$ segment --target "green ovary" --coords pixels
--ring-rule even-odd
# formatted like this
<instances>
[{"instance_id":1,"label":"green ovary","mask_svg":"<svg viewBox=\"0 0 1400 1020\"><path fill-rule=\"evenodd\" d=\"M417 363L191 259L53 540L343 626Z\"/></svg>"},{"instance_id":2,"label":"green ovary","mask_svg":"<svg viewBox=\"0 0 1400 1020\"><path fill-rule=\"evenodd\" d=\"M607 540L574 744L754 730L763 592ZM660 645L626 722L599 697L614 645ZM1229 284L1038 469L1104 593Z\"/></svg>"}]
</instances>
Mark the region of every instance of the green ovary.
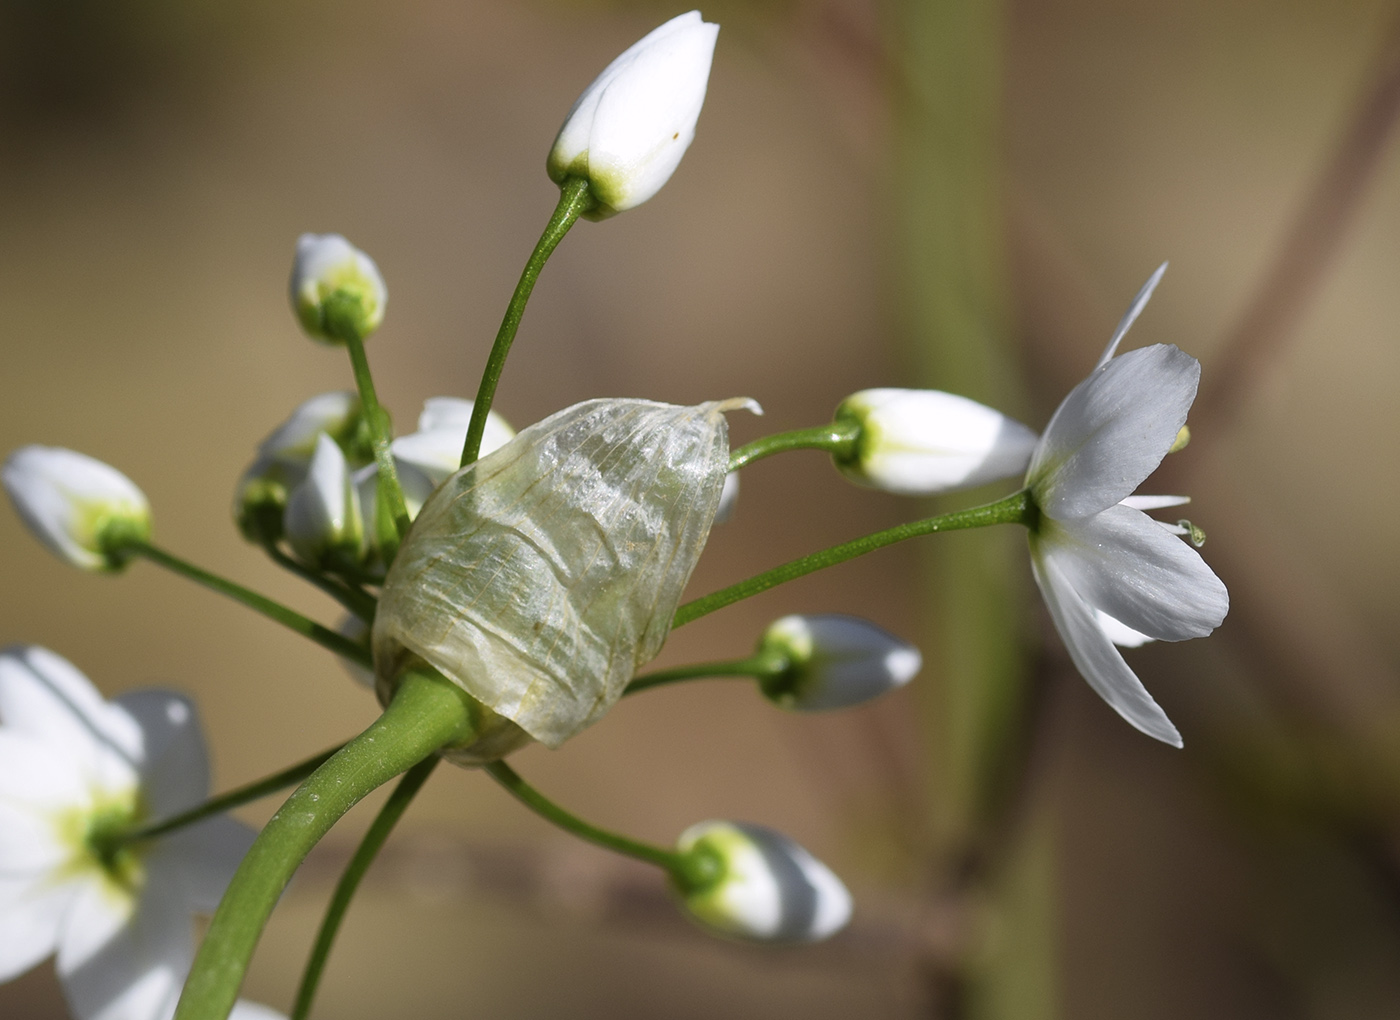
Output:
<instances>
[{"instance_id":1,"label":"green ovary","mask_svg":"<svg viewBox=\"0 0 1400 1020\"><path fill-rule=\"evenodd\" d=\"M71 848L71 855L60 878L70 879L80 876L100 878L103 890L114 902L127 910L133 908L147 877L139 845L119 842L115 837L139 824L145 814L137 789L128 792L99 795L88 808L69 810L54 820L62 842Z\"/></svg>"}]
</instances>

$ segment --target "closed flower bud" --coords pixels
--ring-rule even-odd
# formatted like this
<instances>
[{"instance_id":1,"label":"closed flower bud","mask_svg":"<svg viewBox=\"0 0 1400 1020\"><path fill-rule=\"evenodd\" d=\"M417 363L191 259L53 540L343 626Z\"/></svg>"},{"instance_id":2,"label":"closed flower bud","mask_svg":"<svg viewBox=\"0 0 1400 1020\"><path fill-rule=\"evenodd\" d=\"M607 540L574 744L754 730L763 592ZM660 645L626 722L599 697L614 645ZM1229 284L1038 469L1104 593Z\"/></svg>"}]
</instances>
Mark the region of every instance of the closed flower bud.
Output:
<instances>
[{"instance_id":1,"label":"closed flower bud","mask_svg":"<svg viewBox=\"0 0 1400 1020\"><path fill-rule=\"evenodd\" d=\"M903 495L930 495L954 491L1024 474L1038 437L1032 430L992 409L963 397L939 391L885 388L860 391L847 398L837 409L836 421L859 425L854 454L837 462L838 468L856 483Z\"/></svg>"},{"instance_id":2,"label":"closed flower bud","mask_svg":"<svg viewBox=\"0 0 1400 1020\"><path fill-rule=\"evenodd\" d=\"M452 475L423 505L385 580L371 640L382 697L392 690L404 668L423 659L488 708L553 748L597 719L619 698L638 667L660 652L681 593L704 546L720 497L728 461L727 427L722 412L750 402L734 401L682 407L640 400L604 399L574 405L528 428L501 449Z\"/></svg>"},{"instance_id":3,"label":"closed flower bud","mask_svg":"<svg viewBox=\"0 0 1400 1020\"><path fill-rule=\"evenodd\" d=\"M818 711L848 707L865 702L908 682L920 670L922 662L919 650L864 619L840 614L790 615L777 620L767 628L757 647L760 655L786 664L782 668L759 679L764 695L782 707L798 711Z\"/></svg>"},{"instance_id":4,"label":"closed flower bud","mask_svg":"<svg viewBox=\"0 0 1400 1020\"><path fill-rule=\"evenodd\" d=\"M322 567L353 566L359 561L363 532L359 500L344 454L330 437L323 433L319 436L306 478L290 493L285 514L285 533L290 546L305 563Z\"/></svg>"},{"instance_id":5,"label":"closed flower bud","mask_svg":"<svg viewBox=\"0 0 1400 1020\"><path fill-rule=\"evenodd\" d=\"M735 509L739 495L740 485L740 476L738 471L731 471L726 475L721 495L720 503L716 514L714 523L719 524L727 523Z\"/></svg>"},{"instance_id":6,"label":"closed flower bud","mask_svg":"<svg viewBox=\"0 0 1400 1020\"><path fill-rule=\"evenodd\" d=\"M130 558L124 547L134 541L145 541L150 537L151 515L149 503L139 488L121 472L84 454L61 448L30 445L13 452L0 471L0 479L24 522L48 548L71 563L86 570L118 570Z\"/></svg>"},{"instance_id":7,"label":"closed flower bud","mask_svg":"<svg viewBox=\"0 0 1400 1020\"><path fill-rule=\"evenodd\" d=\"M345 342L347 329L363 338L374 332L382 322L387 298L385 283L374 261L338 234L308 234L299 237L290 283L291 302L303 329L314 339L333 344Z\"/></svg>"},{"instance_id":8,"label":"closed flower bud","mask_svg":"<svg viewBox=\"0 0 1400 1020\"><path fill-rule=\"evenodd\" d=\"M706 821L690 827L680 838L676 847L693 866L686 870L697 877L679 890L685 908L697 921L721 933L750 940L774 942L810 942L827 938L845 926L853 909L850 894L837 876L802 847L776 831L757 825L724 821Z\"/></svg>"},{"instance_id":9,"label":"closed flower bud","mask_svg":"<svg viewBox=\"0 0 1400 1020\"><path fill-rule=\"evenodd\" d=\"M719 26L704 22L696 10L670 20L640 40L611 63L576 100L558 134L546 163L550 178L561 185L570 177L586 178L598 206L587 215L596 220L633 207L652 197L670 178L692 140L706 91Z\"/></svg>"},{"instance_id":10,"label":"closed flower bud","mask_svg":"<svg viewBox=\"0 0 1400 1020\"><path fill-rule=\"evenodd\" d=\"M368 425L362 413L358 396L349 392L329 392L309 399L295 409L291 416L260 444L257 458L243 474L235 494L233 513L240 530L250 542L277 542L284 532L283 516L289 494L304 480L320 435L325 433L338 443L352 468L372 459Z\"/></svg>"}]
</instances>

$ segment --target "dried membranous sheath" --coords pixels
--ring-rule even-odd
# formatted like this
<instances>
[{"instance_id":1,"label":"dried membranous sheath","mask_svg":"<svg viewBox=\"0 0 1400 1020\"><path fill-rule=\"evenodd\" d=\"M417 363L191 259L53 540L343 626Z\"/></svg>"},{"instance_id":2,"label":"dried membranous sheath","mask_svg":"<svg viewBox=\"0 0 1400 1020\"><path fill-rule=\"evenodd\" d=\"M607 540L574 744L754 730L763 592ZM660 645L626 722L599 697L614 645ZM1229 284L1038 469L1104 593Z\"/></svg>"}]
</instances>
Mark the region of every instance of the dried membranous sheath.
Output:
<instances>
[{"instance_id":1,"label":"dried membranous sheath","mask_svg":"<svg viewBox=\"0 0 1400 1020\"><path fill-rule=\"evenodd\" d=\"M464 763L498 757L531 737L554 748L596 720L618 699L637 669L661 650L681 594L706 542L719 502L728 464L726 411L753 404L742 399L685 407L642 400L601 398L572 406L523 431L507 445L449 478L423 506L387 576L371 639L380 694L386 698L405 669L419 659L434 667L506 722L493 737L455 757Z\"/></svg>"}]
</instances>

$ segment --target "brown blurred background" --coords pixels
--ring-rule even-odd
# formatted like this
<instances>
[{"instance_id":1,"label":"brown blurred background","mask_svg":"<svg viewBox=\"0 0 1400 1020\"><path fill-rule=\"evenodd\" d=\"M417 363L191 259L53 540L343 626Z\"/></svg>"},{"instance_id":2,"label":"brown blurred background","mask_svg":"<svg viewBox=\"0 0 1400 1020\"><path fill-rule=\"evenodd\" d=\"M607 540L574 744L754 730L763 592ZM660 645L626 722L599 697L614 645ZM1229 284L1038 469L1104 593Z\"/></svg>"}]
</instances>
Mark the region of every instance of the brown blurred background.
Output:
<instances>
[{"instance_id":1,"label":"brown blurred background","mask_svg":"<svg viewBox=\"0 0 1400 1020\"><path fill-rule=\"evenodd\" d=\"M941 385L1010 408L1036 427L1092 363L1130 296L1163 257L1173 266L1128 343L1174 342L1202 360L1205 382L1189 446L1153 486L1187 490L1234 611L1212 639L1128 654L1185 734L1184 752L1161 746L1125 726L1071 672L1033 597L1020 536L950 536L872 556L736 606L674 635L662 664L743 653L766 621L788 611L855 611L924 646L930 666L912 688L865 710L814 719L785 717L740 684L691 684L628 701L561 751L525 750L516 766L542 789L589 818L662 843L703 817L757 820L786 831L832 865L857 894L852 928L820 948L764 950L711 940L676 917L655 874L574 842L536 821L482 776L444 768L413 807L356 902L332 959L318 1017L634 1017L1379 1018L1400 1015L1400 529L1390 526L1397 493L1400 166L1390 138L1400 92L1399 9L1377 0L1193 0L1172 4L1094 0L792 0L704 9L724 26L697 140L673 181L645 207L570 235L542 276L496 404L517 427L592 395L760 399L766 418L735 421L736 440L824 421L843 395L869 385ZM332 621L332 607L243 545L228 520L232 487L258 440L304 397L351 384L343 358L300 337L284 294L293 245L300 231L340 231L377 258L392 291L388 320L369 348L381 394L406 431L428 395L470 395L516 274L556 200L542 160L569 102L611 57L679 8L640 2L190 4L0 1L0 441L74 446L122 468L151 496L163 545ZM74 660L106 692L169 684L199 697L220 788L243 782L347 737L372 719L375 702L322 653L233 605L141 564L116 580L78 574L49 557L7 512L0 514L1 640L44 643ZM791 454L748 469L737 519L715 532L691 588L697 594L822 546L928 512L925 506L850 488L815 454ZM280 905L248 979L248 996L285 1009L330 887L379 797L337 827ZM3 1017L63 1016L49 964L0 990ZM269 800L240 812L256 824L276 806Z\"/></svg>"}]
</instances>

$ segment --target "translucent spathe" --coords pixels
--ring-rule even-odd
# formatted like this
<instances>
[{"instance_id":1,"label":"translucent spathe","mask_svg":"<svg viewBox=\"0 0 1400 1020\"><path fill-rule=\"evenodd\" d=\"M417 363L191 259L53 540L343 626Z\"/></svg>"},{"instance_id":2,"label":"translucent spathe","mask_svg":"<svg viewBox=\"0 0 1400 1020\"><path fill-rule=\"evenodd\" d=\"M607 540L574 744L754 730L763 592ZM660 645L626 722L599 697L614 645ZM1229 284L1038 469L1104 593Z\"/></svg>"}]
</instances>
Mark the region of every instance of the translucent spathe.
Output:
<instances>
[{"instance_id":1,"label":"translucent spathe","mask_svg":"<svg viewBox=\"0 0 1400 1020\"><path fill-rule=\"evenodd\" d=\"M149 539L151 527L150 505L141 490L119 470L88 456L68 449L30 445L13 452L0 470L0 479L24 523L53 553L81 568L95 571L120 569L127 560L121 549L128 541Z\"/></svg>"},{"instance_id":2,"label":"translucent spathe","mask_svg":"<svg viewBox=\"0 0 1400 1020\"><path fill-rule=\"evenodd\" d=\"M759 651L783 658L788 665L780 673L760 679L764 694L780 706L796 711L823 711L853 706L870 700L907 683L920 669L923 661L917 648L895 637L869 621L844 614L788 615L769 625L759 643Z\"/></svg>"},{"instance_id":3,"label":"translucent spathe","mask_svg":"<svg viewBox=\"0 0 1400 1020\"><path fill-rule=\"evenodd\" d=\"M861 391L844 400L835 413L837 422L856 422L860 427L853 458L836 460L840 470L857 483L903 495L929 495L951 492L1024 473L1038 438L1032 430L997 411L969 399L942 391L881 388Z\"/></svg>"},{"instance_id":4,"label":"translucent spathe","mask_svg":"<svg viewBox=\"0 0 1400 1020\"><path fill-rule=\"evenodd\" d=\"M306 234L298 239L290 283L291 302L303 329L313 338L331 344L344 342L344 337L335 335L334 325L327 318L332 299L344 303L337 313L350 316L346 323L363 338L375 331L383 321L388 291L374 260L338 234Z\"/></svg>"},{"instance_id":5,"label":"translucent spathe","mask_svg":"<svg viewBox=\"0 0 1400 1020\"><path fill-rule=\"evenodd\" d=\"M780 833L759 825L724 821L706 821L690 827L678 840L677 850L685 855L709 854L719 868L718 878L702 887L682 893L683 903L691 916L716 932L750 940L769 942L810 942L827 938L847 925L852 909L851 896L839 878L801 846Z\"/></svg>"},{"instance_id":6,"label":"translucent spathe","mask_svg":"<svg viewBox=\"0 0 1400 1020\"><path fill-rule=\"evenodd\" d=\"M194 954L194 913L212 911L252 838L251 830L225 817L213 817L159 839L99 854L93 839L106 830L181 812L205 799L209 783L207 757L192 703L175 693L139 690L107 703L78 670L53 652L27 645L0 652L0 922L0 981L15 977L53 952L66 999L78 1020L158 1019L170 1016Z\"/></svg>"},{"instance_id":7,"label":"translucent spathe","mask_svg":"<svg viewBox=\"0 0 1400 1020\"><path fill-rule=\"evenodd\" d=\"M1116 348L1162 275L1160 268L1138 295L1094 371L1067 396L1053 416L1032 457L1026 484L1041 516L1029 535L1034 575L1054 621L1077 668L1094 689L1132 725L1159 740L1181 747L1181 736L1126 663L1114 642L1130 646L1150 640L1176 641L1208 635L1228 613L1228 592L1196 551L1168 527L1148 517L1141 509L1176 505L1185 497L1148 497L1131 495L1174 446L1197 390L1200 364L1174 346L1156 345L1115 357Z\"/></svg>"},{"instance_id":8,"label":"translucent spathe","mask_svg":"<svg viewBox=\"0 0 1400 1020\"><path fill-rule=\"evenodd\" d=\"M670 629L673 612L712 526L728 465L726 410L750 403L742 400L683 407L642 400L602 399L572 406L524 430L511 442L448 479L423 506L387 575L371 637L376 671L383 692L415 658L423 659L492 710L549 746L557 746L601 716L620 696L638 667L657 655Z\"/></svg>"},{"instance_id":9,"label":"translucent spathe","mask_svg":"<svg viewBox=\"0 0 1400 1020\"><path fill-rule=\"evenodd\" d=\"M649 199L669 180L694 137L695 128L704 100L719 26L704 22L696 10L662 24L615 59L576 100L559 131L546 163L550 178L561 185L570 176L586 178L599 207L588 215L596 219L634 207Z\"/></svg>"}]
</instances>

